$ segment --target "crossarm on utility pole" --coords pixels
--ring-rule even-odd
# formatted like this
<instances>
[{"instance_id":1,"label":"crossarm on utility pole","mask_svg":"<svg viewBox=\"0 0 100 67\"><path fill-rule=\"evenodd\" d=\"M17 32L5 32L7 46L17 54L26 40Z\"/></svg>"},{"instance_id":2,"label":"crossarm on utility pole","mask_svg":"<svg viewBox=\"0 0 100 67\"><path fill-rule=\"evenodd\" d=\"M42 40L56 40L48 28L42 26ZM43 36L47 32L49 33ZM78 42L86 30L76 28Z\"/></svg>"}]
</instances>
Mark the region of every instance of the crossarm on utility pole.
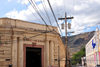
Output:
<instances>
[{"instance_id":1,"label":"crossarm on utility pole","mask_svg":"<svg viewBox=\"0 0 100 67\"><path fill-rule=\"evenodd\" d=\"M66 17L66 19L73 19L75 17ZM65 20L65 18L58 18L58 20Z\"/></svg>"}]
</instances>

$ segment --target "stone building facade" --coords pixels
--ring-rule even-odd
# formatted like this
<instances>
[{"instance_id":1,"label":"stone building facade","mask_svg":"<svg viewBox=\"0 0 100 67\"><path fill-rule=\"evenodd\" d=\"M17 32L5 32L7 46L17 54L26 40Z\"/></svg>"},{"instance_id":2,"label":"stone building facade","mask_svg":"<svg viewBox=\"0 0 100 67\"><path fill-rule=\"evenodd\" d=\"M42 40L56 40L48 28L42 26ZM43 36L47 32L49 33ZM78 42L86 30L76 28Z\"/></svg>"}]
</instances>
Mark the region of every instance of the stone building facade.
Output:
<instances>
[{"instance_id":1,"label":"stone building facade","mask_svg":"<svg viewBox=\"0 0 100 67\"><path fill-rule=\"evenodd\" d=\"M86 49L86 63L87 67L96 67L96 65L100 65L100 31L98 30L97 30L91 40L87 43L85 47ZM93 46L93 42L94 43L96 44L94 48Z\"/></svg>"},{"instance_id":2,"label":"stone building facade","mask_svg":"<svg viewBox=\"0 0 100 67\"><path fill-rule=\"evenodd\" d=\"M65 48L59 35L58 32L57 28L53 26L50 26L46 27L46 25L38 24L25 21L18 20L16 19L4 18L0 18L0 67L35 67L33 66L38 67L65 67Z\"/></svg>"}]
</instances>

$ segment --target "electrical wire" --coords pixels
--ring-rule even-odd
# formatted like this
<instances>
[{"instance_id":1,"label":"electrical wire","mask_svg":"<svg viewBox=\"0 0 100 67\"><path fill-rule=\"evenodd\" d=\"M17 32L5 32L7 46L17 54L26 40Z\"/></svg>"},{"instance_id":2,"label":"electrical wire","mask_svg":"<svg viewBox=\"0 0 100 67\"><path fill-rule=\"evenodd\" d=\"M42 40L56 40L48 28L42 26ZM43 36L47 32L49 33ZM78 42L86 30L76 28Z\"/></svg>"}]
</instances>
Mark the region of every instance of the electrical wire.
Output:
<instances>
[{"instance_id":1,"label":"electrical wire","mask_svg":"<svg viewBox=\"0 0 100 67\"><path fill-rule=\"evenodd\" d=\"M36 6L32 0L30 0L32 1L28 0L31 5L34 9L35 11L40 17L45 24L47 28L48 26L49 31L50 29L47 24L46 22L39 12Z\"/></svg>"},{"instance_id":2,"label":"electrical wire","mask_svg":"<svg viewBox=\"0 0 100 67\"><path fill-rule=\"evenodd\" d=\"M51 5L49 0L47 0L48 3L52 13L57 25L59 30L60 30L61 35L62 33L62 32L59 25L54 12Z\"/></svg>"},{"instance_id":3,"label":"electrical wire","mask_svg":"<svg viewBox=\"0 0 100 67\"><path fill-rule=\"evenodd\" d=\"M46 16L40 9L37 5L35 0L31 0L34 4L38 10L43 16L44 14L45 19L46 17Z\"/></svg>"},{"instance_id":4,"label":"electrical wire","mask_svg":"<svg viewBox=\"0 0 100 67\"><path fill-rule=\"evenodd\" d=\"M48 19L49 19L49 22L51 25L52 26L52 24L50 20L50 18L45 8L47 6L42 4L43 7ZM58 32L54 30L54 28L52 27L54 31L55 32L58 34ZM30 1L35 4L35 1L32 2L32 0ZM37 11L39 9L37 6ZM45 24L47 25L46 22ZM35 6L35 5L34 4L34 6Z\"/></svg>"},{"instance_id":5,"label":"electrical wire","mask_svg":"<svg viewBox=\"0 0 100 67\"><path fill-rule=\"evenodd\" d=\"M38 19L36 15L35 17L35 14L31 11L33 10L29 9L32 14L37 20L41 20L40 18ZM29 6L25 4L27 8ZM41 22L42 21L40 21L40 22Z\"/></svg>"},{"instance_id":6,"label":"electrical wire","mask_svg":"<svg viewBox=\"0 0 100 67\"><path fill-rule=\"evenodd\" d=\"M42 5L45 12L49 21L50 25L53 26L49 16L47 10L46 8L45 10L46 6L44 2L44 0L40 0L42 1Z\"/></svg>"},{"instance_id":7,"label":"electrical wire","mask_svg":"<svg viewBox=\"0 0 100 67\"><path fill-rule=\"evenodd\" d=\"M46 6L44 2L46 1L42 0L40 1L42 1L42 5L47 17L51 26L53 26L53 25L50 19L49 15L47 11L47 10L46 8L45 10ZM53 27L52 27L55 32L57 33L57 31L55 31Z\"/></svg>"},{"instance_id":8,"label":"electrical wire","mask_svg":"<svg viewBox=\"0 0 100 67\"><path fill-rule=\"evenodd\" d=\"M46 33L52 33L52 31L46 31L42 32L33 36L27 38L30 39L28 38L33 38L43 34ZM6 42L12 42L11 43L13 42L11 41L6 41L3 39L1 39L1 41L5 41L5 42L8 44L11 44ZM17 42L17 40L13 40L15 42ZM4 44L5 44L5 43L1 43ZM12 32L13 32L13 31L12 30ZM12 33L11 32L11 34L12 34ZM12 40L12 37L11 39ZM21 41L21 40L20 39L20 41ZM22 41L23 41L23 40L22 39ZM33 41L34 41L34 40L33 39ZM9 39L9 40L10 40L10 39Z\"/></svg>"},{"instance_id":9,"label":"electrical wire","mask_svg":"<svg viewBox=\"0 0 100 67\"><path fill-rule=\"evenodd\" d=\"M30 0L32 1L28 0L29 2L36 12L40 17L45 24L48 28L50 31L50 28L48 26L46 22L39 12L35 4L32 0ZM58 34L58 33L57 32L57 34Z\"/></svg>"},{"instance_id":10,"label":"electrical wire","mask_svg":"<svg viewBox=\"0 0 100 67\"><path fill-rule=\"evenodd\" d=\"M37 14L39 15L42 20L46 25L47 26L46 22L45 21L41 15L36 7L36 5L32 2L34 1L30 0L32 1L28 0L31 5L34 9Z\"/></svg>"}]
</instances>

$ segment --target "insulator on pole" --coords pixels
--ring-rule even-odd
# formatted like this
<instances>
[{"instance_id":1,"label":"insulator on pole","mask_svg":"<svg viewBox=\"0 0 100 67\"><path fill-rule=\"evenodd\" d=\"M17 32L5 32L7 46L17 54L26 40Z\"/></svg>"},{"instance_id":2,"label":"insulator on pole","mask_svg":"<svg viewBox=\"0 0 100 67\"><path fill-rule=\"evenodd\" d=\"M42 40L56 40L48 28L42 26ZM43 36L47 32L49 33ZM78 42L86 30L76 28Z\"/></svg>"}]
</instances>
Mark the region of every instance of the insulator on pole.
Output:
<instances>
[{"instance_id":1,"label":"insulator on pole","mask_svg":"<svg viewBox=\"0 0 100 67\"><path fill-rule=\"evenodd\" d=\"M71 29L71 23L68 23L68 29Z\"/></svg>"},{"instance_id":2,"label":"insulator on pole","mask_svg":"<svg viewBox=\"0 0 100 67\"><path fill-rule=\"evenodd\" d=\"M61 26L62 29L64 29L64 23L62 23Z\"/></svg>"}]
</instances>

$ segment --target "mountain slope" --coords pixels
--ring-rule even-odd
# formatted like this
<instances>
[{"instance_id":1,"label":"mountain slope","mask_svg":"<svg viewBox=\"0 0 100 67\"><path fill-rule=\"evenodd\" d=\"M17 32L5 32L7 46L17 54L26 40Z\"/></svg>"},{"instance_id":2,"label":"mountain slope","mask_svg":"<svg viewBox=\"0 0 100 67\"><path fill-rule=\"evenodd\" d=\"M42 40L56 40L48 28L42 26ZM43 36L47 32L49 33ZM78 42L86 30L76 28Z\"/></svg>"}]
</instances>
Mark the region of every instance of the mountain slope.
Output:
<instances>
[{"instance_id":1,"label":"mountain slope","mask_svg":"<svg viewBox=\"0 0 100 67\"><path fill-rule=\"evenodd\" d=\"M94 33L94 31L90 32L89 32L77 35L73 36L68 36L68 39L67 40L70 53L70 56L73 57L71 56L80 50L80 49L86 45L89 40L93 37ZM62 37L62 39L65 45L65 37Z\"/></svg>"}]
</instances>

